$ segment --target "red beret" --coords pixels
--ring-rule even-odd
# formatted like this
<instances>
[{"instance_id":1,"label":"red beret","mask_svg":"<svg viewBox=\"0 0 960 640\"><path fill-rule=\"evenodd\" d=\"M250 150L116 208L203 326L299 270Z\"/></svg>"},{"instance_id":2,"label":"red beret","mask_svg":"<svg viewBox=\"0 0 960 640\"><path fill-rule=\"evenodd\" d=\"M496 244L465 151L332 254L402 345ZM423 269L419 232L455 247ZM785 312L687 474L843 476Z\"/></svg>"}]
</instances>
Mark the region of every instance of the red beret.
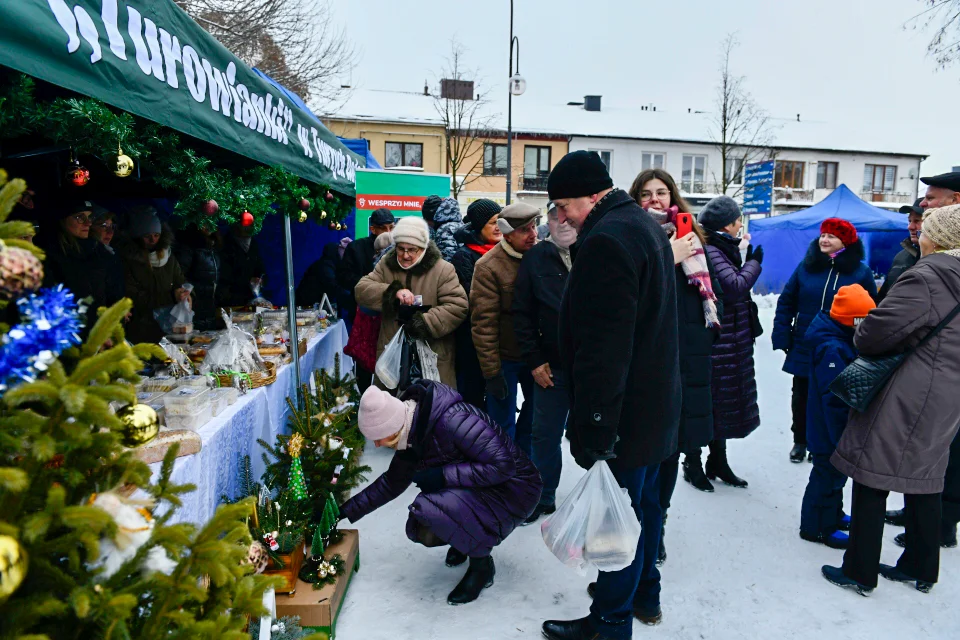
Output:
<instances>
[{"instance_id":1,"label":"red beret","mask_svg":"<svg viewBox=\"0 0 960 640\"><path fill-rule=\"evenodd\" d=\"M820 234L830 234L835 236L843 242L844 246L848 246L856 242L858 238L856 228L848 221L838 218L828 218L822 222L820 229Z\"/></svg>"}]
</instances>

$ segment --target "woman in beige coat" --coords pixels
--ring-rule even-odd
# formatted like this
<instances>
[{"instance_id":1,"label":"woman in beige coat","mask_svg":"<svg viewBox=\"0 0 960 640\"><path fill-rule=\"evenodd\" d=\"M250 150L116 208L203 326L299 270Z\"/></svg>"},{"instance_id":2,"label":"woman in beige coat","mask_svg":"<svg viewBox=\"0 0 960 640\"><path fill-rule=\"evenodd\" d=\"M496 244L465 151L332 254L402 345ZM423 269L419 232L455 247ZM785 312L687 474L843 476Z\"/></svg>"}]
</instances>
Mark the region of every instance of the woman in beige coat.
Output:
<instances>
[{"instance_id":1,"label":"woman in beige coat","mask_svg":"<svg viewBox=\"0 0 960 640\"><path fill-rule=\"evenodd\" d=\"M393 231L394 249L390 250L377 265L373 272L361 279L356 288L355 295L358 305L381 312L382 319L377 348L377 358L381 355L385 347L399 330L398 313L401 305L413 305L418 295L423 307L429 306L429 310L415 312L405 326L405 333L410 337L426 340L438 357L438 366L441 382L456 389L454 330L466 319L468 312L468 299L458 280L454 267L442 259L439 249L429 238L429 229L421 218L407 217L400 220Z\"/></svg>"},{"instance_id":2,"label":"woman in beige coat","mask_svg":"<svg viewBox=\"0 0 960 640\"><path fill-rule=\"evenodd\" d=\"M922 592L929 591L938 578L941 531L941 499L950 446L957 433L960 413L957 391L960 387L960 317L949 318L960 303L960 204L926 212L920 242L922 256L917 265L904 273L878 307L860 324L853 339L862 356L881 356L910 350L945 320L942 330L906 358L864 413L853 412L831 461L838 470L854 480L850 539L842 567L823 566L822 573L828 581L866 595L877 586L878 572L889 580L912 583ZM886 499L889 491L905 493L906 549L895 566L879 564Z\"/></svg>"}]
</instances>

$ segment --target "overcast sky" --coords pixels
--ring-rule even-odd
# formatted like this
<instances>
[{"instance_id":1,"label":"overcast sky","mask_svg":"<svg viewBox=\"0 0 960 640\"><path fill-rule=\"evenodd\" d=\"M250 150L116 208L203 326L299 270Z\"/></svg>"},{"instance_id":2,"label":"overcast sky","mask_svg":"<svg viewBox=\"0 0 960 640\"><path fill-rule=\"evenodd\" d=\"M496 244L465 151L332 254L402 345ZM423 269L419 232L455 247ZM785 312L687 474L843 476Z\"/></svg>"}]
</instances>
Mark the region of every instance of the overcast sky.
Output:
<instances>
[{"instance_id":1,"label":"overcast sky","mask_svg":"<svg viewBox=\"0 0 960 640\"><path fill-rule=\"evenodd\" d=\"M515 0L514 30L521 44L521 72L528 81L528 94L518 99L571 100L595 93L617 102L653 103L662 109L711 108L717 82L718 49L726 34L735 30L741 43L732 60L735 72L746 77L746 84L758 103L774 116L828 121L862 129L866 133L931 155L922 167L922 175L944 172L960 162L960 65L940 72L925 52L930 32L903 26L925 7L917 0L632 0ZM509 0L331 0L337 22L342 23L361 54L350 83L367 89L422 90L425 78L434 83L454 36L466 47L469 66L478 68L486 86L506 94L509 48Z\"/></svg>"}]
</instances>

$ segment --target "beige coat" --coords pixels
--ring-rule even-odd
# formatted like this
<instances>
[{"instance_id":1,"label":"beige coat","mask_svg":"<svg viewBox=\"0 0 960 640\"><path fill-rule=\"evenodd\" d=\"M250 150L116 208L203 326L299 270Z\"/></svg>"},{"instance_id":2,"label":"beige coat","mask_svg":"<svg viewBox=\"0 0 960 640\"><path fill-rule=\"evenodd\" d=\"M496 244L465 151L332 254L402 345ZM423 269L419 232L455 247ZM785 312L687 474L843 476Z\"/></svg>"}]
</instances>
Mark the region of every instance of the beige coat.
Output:
<instances>
[{"instance_id":1,"label":"beige coat","mask_svg":"<svg viewBox=\"0 0 960 640\"><path fill-rule=\"evenodd\" d=\"M502 241L478 260L475 266L470 295L471 322L473 340L484 377L489 379L501 372L501 360L524 361L514 330L513 313L513 300L516 281L522 257L506 244L506 239Z\"/></svg>"},{"instance_id":2,"label":"beige coat","mask_svg":"<svg viewBox=\"0 0 960 640\"><path fill-rule=\"evenodd\" d=\"M959 429L960 407L957 396L960 391L960 317L957 317L923 347L907 357L864 414L851 412L849 421L831 461L840 472L869 487L908 494L929 494L942 492L950 446ZM960 303L960 259L944 254L935 254L921 259L916 266L903 273L881 303L859 326L855 335L855 345L863 356L876 356L897 353L914 346Z\"/></svg>"},{"instance_id":3,"label":"beige coat","mask_svg":"<svg viewBox=\"0 0 960 640\"><path fill-rule=\"evenodd\" d=\"M438 357L438 367L442 383L456 389L454 330L467 318L468 308L467 296L459 283L454 267L441 259L441 255L435 244L431 242L421 262L409 270L400 269L395 249L386 254L373 271L361 279L355 290L355 298L359 306L381 312L382 319L377 348L377 358L381 355L385 347L399 330L397 292L404 288L421 297L423 305L431 307L426 313L416 313L405 329L407 335L425 339Z\"/></svg>"}]
</instances>

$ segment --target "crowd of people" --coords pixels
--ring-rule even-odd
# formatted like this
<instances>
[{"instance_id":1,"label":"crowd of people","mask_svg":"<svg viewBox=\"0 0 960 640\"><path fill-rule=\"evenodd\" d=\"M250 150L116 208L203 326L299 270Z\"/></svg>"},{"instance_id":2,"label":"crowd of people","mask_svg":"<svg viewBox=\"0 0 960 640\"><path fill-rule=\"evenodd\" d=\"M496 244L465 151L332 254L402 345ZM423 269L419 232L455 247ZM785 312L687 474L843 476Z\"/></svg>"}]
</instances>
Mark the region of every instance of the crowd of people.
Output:
<instances>
[{"instance_id":1,"label":"crowd of people","mask_svg":"<svg viewBox=\"0 0 960 640\"><path fill-rule=\"evenodd\" d=\"M493 548L515 529L556 511L564 435L576 462L585 469L604 459L629 495L643 530L632 565L618 572L602 572L587 590L594 601L588 617L543 623L543 636L556 640L631 638L633 619L652 625L661 621L659 567L668 559L663 530L678 476L700 491L715 492L714 480L739 489L749 485L731 469L727 441L744 438L761 426L753 347L763 329L751 292L762 270L764 248L751 245L737 202L723 195L707 203L694 219L673 178L660 168L642 172L627 192L616 188L597 154L573 151L551 171L545 239L539 210L521 202L502 207L489 200L473 201L462 218L455 199L427 198L422 216L397 219L387 210L375 212L370 235L391 235L376 267L372 243L340 266L338 285L355 301L357 317L366 312L380 316L373 364L400 328L428 343L440 362L440 381L418 379L405 389L389 390L369 369L360 407L360 429L377 445L397 449L388 471L343 506L343 515L354 523L416 484L420 490L407 518L407 537L426 546L448 546L447 565L470 564L447 602L460 605L475 600L494 580ZM879 292L855 226L839 218L827 219L779 298L772 338L774 348L786 352L784 371L793 376L793 462L813 462L798 518L800 538L846 551L842 567L823 566L828 581L868 594L880 575L928 591L938 578L939 546L956 546L959 455L948 469L948 452L960 422L960 405L947 396L960 376L960 324L950 325L960 302L960 173L925 179L927 195L908 208L910 235ZM901 353L903 362L865 413L850 410L831 390L839 374L857 358ZM906 527L903 555L896 568L878 564L884 517ZM905 510L883 514L888 491L905 493ZM850 515L844 514L842 490L848 476L855 481Z\"/></svg>"},{"instance_id":2,"label":"crowd of people","mask_svg":"<svg viewBox=\"0 0 960 640\"><path fill-rule=\"evenodd\" d=\"M32 193L22 199L13 214L14 218L33 222L35 234L24 239L33 242L45 251L44 286L63 284L79 298L89 298L86 329L93 327L99 308L109 306L125 297L130 298L134 306L125 323L126 336L132 342L157 342L170 330L165 324L165 312L181 301L189 300L195 330L211 330L223 327L220 308L247 305L258 296L265 269L251 228L236 224L224 237L216 228L189 226L175 230L162 221L157 210L151 205L137 205L118 213L93 202L65 192L48 198L38 198Z\"/></svg>"}]
</instances>

